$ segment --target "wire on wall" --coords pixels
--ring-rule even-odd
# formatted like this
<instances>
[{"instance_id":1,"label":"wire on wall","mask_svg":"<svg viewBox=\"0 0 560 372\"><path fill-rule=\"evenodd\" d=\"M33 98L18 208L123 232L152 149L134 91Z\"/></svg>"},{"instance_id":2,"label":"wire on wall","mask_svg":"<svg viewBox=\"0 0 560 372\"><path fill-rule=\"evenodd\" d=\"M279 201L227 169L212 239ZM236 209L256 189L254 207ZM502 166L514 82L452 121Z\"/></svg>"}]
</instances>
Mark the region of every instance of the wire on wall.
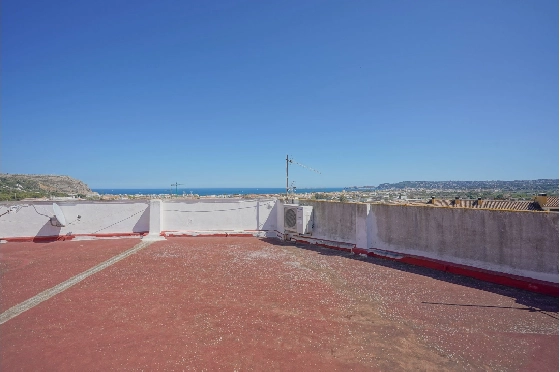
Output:
<instances>
[{"instance_id":1,"label":"wire on wall","mask_svg":"<svg viewBox=\"0 0 560 372\"><path fill-rule=\"evenodd\" d=\"M255 205L247 207L236 208L228 209L212 210L196 211L192 211L173 209L175 210L167 209L163 211L166 211L171 212L192 213L202 213L221 212L234 211L239 210L255 208L260 207L268 207L271 205L267 203L268 204L263 204Z\"/></svg>"},{"instance_id":2,"label":"wire on wall","mask_svg":"<svg viewBox=\"0 0 560 372\"><path fill-rule=\"evenodd\" d=\"M146 210L144 209L143 209L119 221L105 227L93 232L92 234L94 234L106 229L107 229L120 223L131 218L136 215L144 212Z\"/></svg>"}]
</instances>

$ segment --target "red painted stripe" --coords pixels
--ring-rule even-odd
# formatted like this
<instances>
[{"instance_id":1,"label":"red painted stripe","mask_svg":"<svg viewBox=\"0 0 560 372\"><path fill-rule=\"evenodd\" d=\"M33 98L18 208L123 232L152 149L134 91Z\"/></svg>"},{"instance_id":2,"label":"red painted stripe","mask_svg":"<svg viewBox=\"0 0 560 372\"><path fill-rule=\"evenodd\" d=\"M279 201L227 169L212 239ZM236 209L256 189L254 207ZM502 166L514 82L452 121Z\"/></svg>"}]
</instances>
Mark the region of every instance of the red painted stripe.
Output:
<instances>
[{"instance_id":1,"label":"red painted stripe","mask_svg":"<svg viewBox=\"0 0 560 372\"><path fill-rule=\"evenodd\" d=\"M147 232L141 233L118 233L96 234L74 234L70 235L48 236L19 237L14 237L2 238L2 240L6 240L8 242L46 242L63 241L72 240L77 237L92 237L96 238L127 237L141 237L147 234Z\"/></svg>"},{"instance_id":2,"label":"red painted stripe","mask_svg":"<svg viewBox=\"0 0 560 372\"><path fill-rule=\"evenodd\" d=\"M403 256L402 258L394 258L376 254L373 252L369 252L363 249L354 249L354 253L364 253L371 257L386 259L446 272L469 277L484 281L534 292L556 297L559 297L559 284L548 282L526 277L503 273L442 261L415 256L404 255L400 253L390 252Z\"/></svg>"},{"instance_id":3,"label":"red painted stripe","mask_svg":"<svg viewBox=\"0 0 560 372\"><path fill-rule=\"evenodd\" d=\"M352 252L356 254L360 254L367 255L369 252L367 250L359 248L355 248L351 251L354 251Z\"/></svg>"},{"instance_id":4,"label":"red painted stripe","mask_svg":"<svg viewBox=\"0 0 560 372\"><path fill-rule=\"evenodd\" d=\"M462 265L446 262L442 262L419 257L413 257L409 256L405 257L399 261L411 264L421 266L434 268L438 270L445 271L455 274L471 277L484 281L539 293L556 297L559 297L559 287L558 283L552 283L535 279L509 274L503 273Z\"/></svg>"},{"instance_id":5,"label":"red painted stripe","mask_svg":"<svg viewBox=\"0 0 560 372\"><path fill-rule=\"evenodd\" d=\"M62 241L71 240L76 236L72 235L64 235L62 236L45 236L23 237L18 237L2 238L2 240L6 240L8 242L45 242Z\"/></svg>"},{"instance_id":6,"label":"red painted stripe","mask_svg":"<svg viewBox=\"0 0 560 372\"><path fill-rule=\"evenodd\" d=\"M148 234L147 230L146 232L130 233L116 233L96 234L75 234L75 236L82 236L101 237L99 238L108 237L141 237Z\"/></svg>"},{"instance_id":7,"label":"red painted stripe","mask_svg":"<svg viewBox=\"0 0 560 372\"><path fill-rule=\"evenodd\" d=\"M559 297L559 284L548 282L526 277L492 271L448 262L416 256L407 255L400 253L386 251L402 257L389 257L385 255L380 255L362 248L342 248L334 245L324 244L314 244L308 241L300 240L296 240L296 242L320 246L326 248L344 251L350 251L356 254L360 254L409 264L469 277L484 281L534 292L556 297Z\"/></svg>"},{"instance_id":8,"label":"red painted stripe","mask_svg":"<svg viewBox=\"0 0 560 372\"><path fill-rule=\"evenodd\" d=\"M188 238L197 237L226 237L226 234L182 234L176 233L178 234L170 233L164 233L163 236L172 237L184 237Z\"/></svg>"},{"instance_id":9,"label":"red painted stripe","mask_svg":"<svg viewBox=\"0 0 560 372\"><path fill-rule=\"evenodd\" d=\"M226 233L204 234L189 233L169 232L163 232L159 235L165 236L176 237L253 237L255 236L251 233Z\"/></svg>"}]
</instances>

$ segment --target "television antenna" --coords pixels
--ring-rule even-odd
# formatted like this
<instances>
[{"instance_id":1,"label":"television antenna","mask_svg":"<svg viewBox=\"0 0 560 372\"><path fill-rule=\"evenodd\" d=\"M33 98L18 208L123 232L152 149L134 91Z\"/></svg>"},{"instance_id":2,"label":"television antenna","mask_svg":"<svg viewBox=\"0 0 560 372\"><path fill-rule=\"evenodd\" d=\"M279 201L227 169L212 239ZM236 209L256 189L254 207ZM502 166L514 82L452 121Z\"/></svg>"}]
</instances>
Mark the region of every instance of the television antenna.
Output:
<instances>
[{"instance_id":1,"label":"television antenna","mask_svg":"<svg viewBox=\"0 0 560 372\"><path fill-rule=\"evenodd\" d=\"M290 185L289 191L290 190L292 194L296 194L297 186L296 188L295 181L293 180Z\"/></svg>"},{"instance_id":2,"label":"television antenna","mask_svg":"<svg viewBox=\"0 0 560 372\"><path fill-rule=\"evenodd\" d=\"M311 171L321 174L322 173L312 168L297 162L294 160L289 158L289 154L286 157L286 196L288 199L289 195L289 164L292 163L296 164Z\"/></svg>"},{"instance_id":3,"label":"television antenna","mask_svg":"<svg viewBox=\"0 0 560 372\"><path fill-rule=\"evenodd\" d=\"M184 185L182 184L178 184L176 181L173 185L172 183L171 186L175 186L176 190L176 197L177 195L177 186L180 185Z\"/></svg>"}]
</instances>

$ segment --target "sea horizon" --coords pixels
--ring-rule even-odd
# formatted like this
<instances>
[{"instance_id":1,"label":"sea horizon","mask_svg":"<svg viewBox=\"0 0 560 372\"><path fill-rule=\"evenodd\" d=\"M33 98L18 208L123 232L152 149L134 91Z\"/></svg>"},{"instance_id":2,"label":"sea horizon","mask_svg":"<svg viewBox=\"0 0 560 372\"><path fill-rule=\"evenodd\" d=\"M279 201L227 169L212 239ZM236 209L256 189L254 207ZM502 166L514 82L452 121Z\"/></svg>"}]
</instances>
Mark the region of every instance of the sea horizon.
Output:
<instances>
[{"instance_id":1,"label":"sea horizon","mask_svg":"<svg viewBox=\"0 0 560 372\"><path fill-rule=\"evenodd\" d=\"M286 194L286 188L245 188L241 187L227 188L179 188L176 190L170 187L171 188L92 188L91 190L100 194L127 195L165 195L172 194L183 195L196 194L200 196L219 195L233 195L238 194L242 195L251 194ZM323 192L339 192L344 190L344 187L324 187L320 188L296 188L295 193L297 194Z\"/></svg>"}]
</instances>

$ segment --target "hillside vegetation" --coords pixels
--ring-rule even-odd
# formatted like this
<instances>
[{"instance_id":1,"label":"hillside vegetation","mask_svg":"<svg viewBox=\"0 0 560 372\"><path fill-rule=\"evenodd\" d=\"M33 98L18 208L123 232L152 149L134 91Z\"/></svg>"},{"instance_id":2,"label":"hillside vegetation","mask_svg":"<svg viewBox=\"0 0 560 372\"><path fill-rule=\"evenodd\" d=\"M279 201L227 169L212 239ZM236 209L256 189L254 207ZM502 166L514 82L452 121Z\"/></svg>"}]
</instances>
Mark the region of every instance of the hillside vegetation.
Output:
<instances>
[{"instance_id":1,"label":"hillside vegetation","mask_svg":"<svg viewBox=\"0 0 560 372\"><path fill-rule=\"evenodd\" d=\"M14 174L0 174L0 200L20 200L24 198L35 198L53 196L63 196L76 195L84 197L92 192L90 188L83 182L68 176L52 175L36 175Z\"/></svg>"}]
</instances>

